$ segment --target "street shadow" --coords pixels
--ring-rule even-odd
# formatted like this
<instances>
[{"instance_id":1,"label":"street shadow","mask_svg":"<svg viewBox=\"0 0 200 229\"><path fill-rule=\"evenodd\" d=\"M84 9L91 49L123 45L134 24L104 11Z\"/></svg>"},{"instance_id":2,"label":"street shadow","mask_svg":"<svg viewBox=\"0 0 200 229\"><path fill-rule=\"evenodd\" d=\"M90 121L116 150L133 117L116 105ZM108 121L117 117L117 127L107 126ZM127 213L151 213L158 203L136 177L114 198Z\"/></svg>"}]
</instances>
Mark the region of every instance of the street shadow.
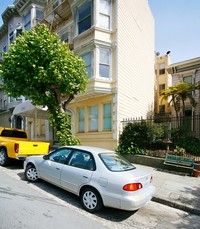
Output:
<instances>
[{"instance_id":1,"label":"street shadow","mask_svg":"<svg viewBox=\"0 0 200 229\"><path fill-rule=\"evenodd\" d=\"M8 165L6 167L7 169L14 170L23 169L23 165L24 161L20 160L10 159L10 161Z\"/></svg>"},{"instance_id":2,"label":"street shadow","mask_svg":"<svg viewBox=\"0 0 200 229\"><path fill-rule=\"evenodd\" d=\"M42 180L38 180L38 181L34 183L26 181L25 176L23 171L16 174L20 177L21 181L22 180L28 184L30 183L42 190L58 198L68 204L72 205L77 208L79 209L83 209L82 208L79 197L73 194L54 185ZM104 207L101 211L95 214L97 216L103 219L115 222L120 222L125 220L130 217L138 211L126 211L112 208Z\"/></svg>"}]
</instances>

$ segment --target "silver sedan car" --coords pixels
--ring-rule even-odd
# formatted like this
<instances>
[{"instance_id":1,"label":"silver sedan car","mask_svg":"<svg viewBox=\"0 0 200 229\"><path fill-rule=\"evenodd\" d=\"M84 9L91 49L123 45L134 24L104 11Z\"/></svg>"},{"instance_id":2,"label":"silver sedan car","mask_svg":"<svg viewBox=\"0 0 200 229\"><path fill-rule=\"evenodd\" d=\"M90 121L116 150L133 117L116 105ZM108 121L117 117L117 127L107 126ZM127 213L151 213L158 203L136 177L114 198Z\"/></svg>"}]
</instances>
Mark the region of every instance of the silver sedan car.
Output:
<instances>
[{"instance_id":1,"label":"silver sedan car","mask_svg":"<svg viewBox=\"0 0 200 229\"><path fill-rule=\"evenodd\" d=\"M44 156L31 156L26 158L24 165L25 176L28 181L35 182L39 179L42 179L73 193L80 197L81 204L85 210L91 213L94 213L102 209L103 206L127 210L135 210L140 208L152 199L155 192L155 188L152 184L152 175L149 173L138 169L124 158L113 151L105 149L86 146L65 146L59 148Z\"/></svg>"}]
</instances>

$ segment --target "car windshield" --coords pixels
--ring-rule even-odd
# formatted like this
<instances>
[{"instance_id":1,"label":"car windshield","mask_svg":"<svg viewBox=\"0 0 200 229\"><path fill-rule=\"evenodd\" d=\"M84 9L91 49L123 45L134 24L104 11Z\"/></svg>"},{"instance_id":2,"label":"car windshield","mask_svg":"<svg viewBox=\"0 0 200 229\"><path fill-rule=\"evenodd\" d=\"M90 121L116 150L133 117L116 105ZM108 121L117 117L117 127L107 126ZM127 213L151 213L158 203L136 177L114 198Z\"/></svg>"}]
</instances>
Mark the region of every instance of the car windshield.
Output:
<instances>
[{"instance_id":1,"label":"car windshield","mask_svg":"<svg viewBox=\"0 0 200 229\"><path fill-rule=\"evenodd\" d=\"M135 169L135 166L128 161L123 157L117 154L113 153L107 154L109 153L103 153L99 155L101 159L107 168L112 171L117 172L125 171Z\"/></svg>"}]
</instances>

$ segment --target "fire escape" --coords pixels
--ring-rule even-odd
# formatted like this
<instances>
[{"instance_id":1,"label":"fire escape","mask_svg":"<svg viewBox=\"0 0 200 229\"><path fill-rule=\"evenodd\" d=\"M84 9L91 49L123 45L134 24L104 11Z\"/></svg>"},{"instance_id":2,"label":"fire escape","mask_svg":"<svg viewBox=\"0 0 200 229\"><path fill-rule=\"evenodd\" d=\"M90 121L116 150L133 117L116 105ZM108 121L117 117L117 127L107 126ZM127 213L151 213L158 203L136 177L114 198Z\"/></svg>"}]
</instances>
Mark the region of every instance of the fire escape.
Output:
<instances>
[{"instance_id":1,"label":"fire escape","mask_svg":"<svg viewBox=\"0 0 200 229\"><path fill-rule=\"evenodd\" d=\"M72 17L71 5L73 1L74 0L49 0L46 4L42 11L33 19L33 24L37 25L39 23L43 23L47 25L50 30L54 32L55 31L65 25L65 22L71 19L72 20L73 20ZM73 31L71 30L62 36L65 37L64 41L67 42L71 50L72 48L73 50Z\"/></svg>"}]
</instances>

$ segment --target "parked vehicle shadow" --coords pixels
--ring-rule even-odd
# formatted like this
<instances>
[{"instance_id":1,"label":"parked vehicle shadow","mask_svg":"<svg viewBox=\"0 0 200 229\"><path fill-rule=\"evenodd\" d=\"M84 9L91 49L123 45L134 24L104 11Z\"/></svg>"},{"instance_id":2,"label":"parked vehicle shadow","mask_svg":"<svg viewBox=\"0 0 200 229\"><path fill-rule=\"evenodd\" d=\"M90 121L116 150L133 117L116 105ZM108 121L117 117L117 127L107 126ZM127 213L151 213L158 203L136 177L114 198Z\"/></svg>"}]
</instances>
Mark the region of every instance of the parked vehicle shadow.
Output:
<instances>
[{"instance_id":1,"label":"parked vehicle shadow","mask_svg":"<svg viewBox=\"0 0 200 229\"><path fill-rule=\"evenodd\" d=\"M62 189L47 182L42 180L37 181L39 182L33 183L26 181L23 170L22 172L17 173L17 174L20 178L22 180L28 184L31 184L35 186L41 190L49 194L54 196L65 203L69 204L79 209L82 209L79 198L75 195ZM104 219L107 220L115 222L120 222L130 217L138 211L125 211L117 209L109 208L105 207L99 212L95 214L96 216Z\"/></svg>"}]
</instances>

